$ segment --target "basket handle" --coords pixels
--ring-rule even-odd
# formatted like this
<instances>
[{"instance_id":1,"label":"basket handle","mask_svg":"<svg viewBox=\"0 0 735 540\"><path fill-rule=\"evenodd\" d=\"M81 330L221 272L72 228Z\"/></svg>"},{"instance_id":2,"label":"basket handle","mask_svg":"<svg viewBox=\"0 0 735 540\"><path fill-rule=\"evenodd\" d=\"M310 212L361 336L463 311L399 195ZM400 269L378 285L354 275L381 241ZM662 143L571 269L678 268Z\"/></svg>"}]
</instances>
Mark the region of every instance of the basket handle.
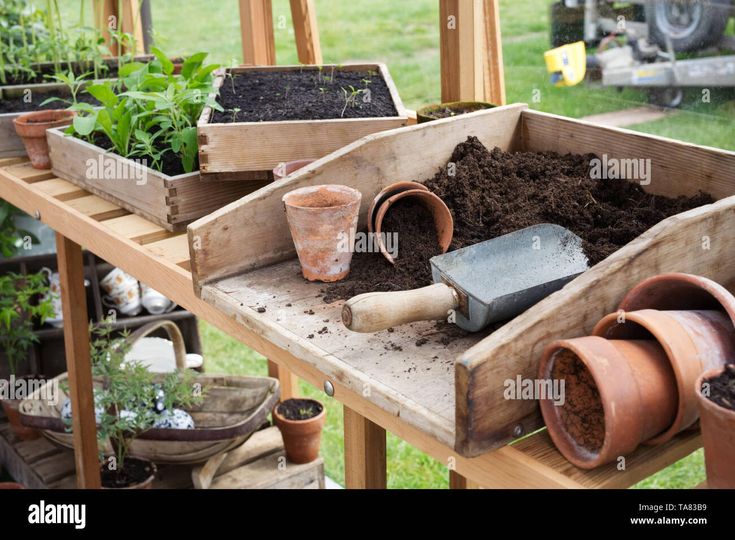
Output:
<instances>
[{"instance_id":1,"label":"basket handle","mask_svg":"<svg viewBox=\"0 0 735 540\"><path fill-rule=\"evenodd\" d=\"M147 324L137 329L127 337L127 342L130 346L134 345L137 341L145 337L155 331L162 328L166 331L173 344L177 370L184 370L187 368L186 357L186 349L183 336L178 326L172 320L159 320Z\"/></svg>"}]
</instances>

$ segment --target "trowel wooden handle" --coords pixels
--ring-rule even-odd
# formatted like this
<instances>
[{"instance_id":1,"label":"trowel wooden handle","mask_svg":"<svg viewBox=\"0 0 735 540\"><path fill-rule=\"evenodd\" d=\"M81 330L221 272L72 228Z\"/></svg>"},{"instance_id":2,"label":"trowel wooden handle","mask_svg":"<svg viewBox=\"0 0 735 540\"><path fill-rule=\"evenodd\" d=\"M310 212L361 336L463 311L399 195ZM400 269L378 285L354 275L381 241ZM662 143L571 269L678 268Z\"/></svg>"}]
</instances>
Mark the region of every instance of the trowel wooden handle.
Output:
<instances>
[{"instance_id":1,"label":"trowel wooden handle","mask_svg":"<svg viewBox=\"0 0 735 540\"><path fill-rule=\"evenodd\" d=\"M451 310L457 309L459 302L458 296L455 290L445 284L436 284L411 291L366 293L355 297L346 302L342 311L342 320L345 326L352 331L364 333L375 332L400 325L418 321L447 319Z\"/></svg>"}]
</instances>

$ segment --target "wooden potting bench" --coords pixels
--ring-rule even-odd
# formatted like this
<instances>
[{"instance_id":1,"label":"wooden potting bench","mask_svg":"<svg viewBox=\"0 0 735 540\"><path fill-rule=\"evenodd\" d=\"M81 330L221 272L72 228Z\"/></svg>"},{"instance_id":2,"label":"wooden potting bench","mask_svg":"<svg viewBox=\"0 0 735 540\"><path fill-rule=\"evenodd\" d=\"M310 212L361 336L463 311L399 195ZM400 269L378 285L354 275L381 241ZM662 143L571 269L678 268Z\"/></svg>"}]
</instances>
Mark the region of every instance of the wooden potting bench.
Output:
<instances>
[{"instance_id":1,"label":"wooden potting bench","mask_svg":"<svg viewBox=\"0 0 735 540\"><path fill-rule=\"evenodd\" d=\"M97 487L99 483L87 326L87 315L84 302L82 247L141 279L199 317L269 358L269 372L280 379L283 397L295 394L297 375L320 389L328 382L334 389L334 395L344 406L345 481L349 488L380 488L386 486L386 429L448 466L452 487L533 488L597 488L628 487L686 456L701 446L698 432L684 433L661 447L643 447L627 458L624 471L613 464L589 471L574 468L556 450L545 431L540 431L513 444L471 459L460 456L450 447L327 374L320 366L307 362L289 349L276 346L259 333L251 331L195 295L190 272L189 246L186 234L169 232L100 198L49 172L34 170L23 157L0 160L0 197L50 226L57 232L58 259L62 282L67 360L72 397L80 403L89 403L89 410L73 418L80 424L74 426L77 482L80 487Z\"/></svg>"}]
</instances>

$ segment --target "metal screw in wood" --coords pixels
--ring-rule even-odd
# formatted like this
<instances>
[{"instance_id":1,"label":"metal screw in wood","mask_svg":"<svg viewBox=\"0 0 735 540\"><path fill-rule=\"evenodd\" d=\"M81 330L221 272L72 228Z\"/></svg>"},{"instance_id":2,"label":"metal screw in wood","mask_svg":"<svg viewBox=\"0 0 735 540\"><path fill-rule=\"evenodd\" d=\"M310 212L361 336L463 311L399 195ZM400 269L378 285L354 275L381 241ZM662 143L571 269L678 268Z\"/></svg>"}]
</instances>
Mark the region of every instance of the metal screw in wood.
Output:
<instances>
[{"instance_id":1,"label":"metal screw in wood","mask_svg":"<svg viewBox=\"0 0 735 540\"><path fill-rule=\"evenodd\" d=\"M335 390L333 385L330 381L326 380L324 383L324 391L328 396L332 397L334 396L334 392Z\"/></svg>"}]
</instances>

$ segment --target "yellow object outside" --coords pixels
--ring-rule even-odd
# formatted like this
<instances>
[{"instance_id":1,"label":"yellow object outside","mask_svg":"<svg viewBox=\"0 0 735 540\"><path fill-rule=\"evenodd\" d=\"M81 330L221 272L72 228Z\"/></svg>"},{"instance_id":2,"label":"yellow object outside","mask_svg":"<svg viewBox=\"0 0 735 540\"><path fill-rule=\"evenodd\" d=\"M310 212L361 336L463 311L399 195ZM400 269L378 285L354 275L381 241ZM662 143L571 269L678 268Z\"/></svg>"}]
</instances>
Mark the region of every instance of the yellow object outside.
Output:
<instances>
[{"instance_id":1,"label":"yellow object outside","mask_svg":"<svg viewBox=\"0 0 735 540\"><path fill-rule=\"evenodd\" d=\"M547 69L551 75L551 83L558 87L565 87L574 86L584 80L586 73L586 49L584 41L580 41L575 43L564 45L546 52L544 58L546 63Z\"/></svg>"}]
</instances>

